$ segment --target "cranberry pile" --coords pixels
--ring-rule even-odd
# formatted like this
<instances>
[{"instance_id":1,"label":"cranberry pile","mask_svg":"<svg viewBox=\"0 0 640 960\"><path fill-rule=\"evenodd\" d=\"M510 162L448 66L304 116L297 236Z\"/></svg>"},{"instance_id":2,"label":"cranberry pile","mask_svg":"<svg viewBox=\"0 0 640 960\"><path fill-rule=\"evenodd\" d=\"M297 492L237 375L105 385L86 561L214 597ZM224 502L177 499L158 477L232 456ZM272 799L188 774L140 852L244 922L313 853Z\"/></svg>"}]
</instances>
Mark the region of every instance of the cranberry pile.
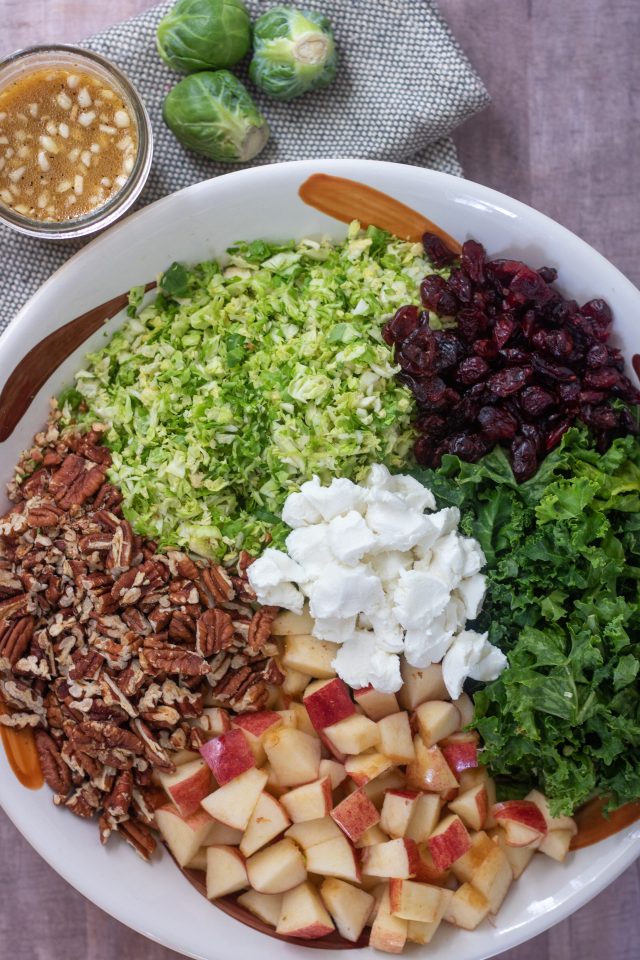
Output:
<instances>
[{"instance_id":1,"label":"cranberry pile","mask_svg":"<svg viewBox=\"0 0 640 960\"><path fill-rule=\"evenodd\" d=\"M412 305L401 307L383 329L385 341L394 346L400 380L412 390L418 405L416 457L421 465L437 467L444 453L456 454L465 461L476 461L499 443L509 446L513 471L519 482L531 477L546 454L554 448L577 418L594 432L598 449L605 450L615 436L636 430L635 421L625 404L640 404L640 394L624 374L624 361L620 351L607 345L612 321L610 306L598 298L580 306L576 301L564 299L552 286L558 271L546 266L537 271L520 261L503 259L487 261L483 245L471 239L464 243L459 258L434 234L425 234L423 241L427 255L436 268L451 268L448 280L437 274L427 275L420 286L423 309ZM429 327L429 312L455 320L455 328L436 330Z\"/></svg>"}]
</instances>

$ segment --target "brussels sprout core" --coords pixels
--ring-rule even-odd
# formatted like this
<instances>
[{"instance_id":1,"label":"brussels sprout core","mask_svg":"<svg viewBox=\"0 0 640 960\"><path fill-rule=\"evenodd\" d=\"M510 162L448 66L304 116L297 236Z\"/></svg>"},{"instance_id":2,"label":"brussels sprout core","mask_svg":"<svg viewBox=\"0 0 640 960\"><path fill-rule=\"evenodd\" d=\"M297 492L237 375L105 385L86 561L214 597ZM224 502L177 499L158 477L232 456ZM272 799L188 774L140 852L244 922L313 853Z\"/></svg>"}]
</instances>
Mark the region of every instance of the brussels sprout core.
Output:
<instances>
[{"instance_id":1,"label":"brussels sprout core","mask_svg":"<svg viewBox=\"0 0 640 960\"><path fill-rule=\"evenodd\" d=\"M258 19L254 29L254 52L250 67L250 77L259 88L274 98L288 100L312 90L327 86L336 76L337 54L329 20L320 13L288 7L275 7Z\"/></svg>"},{"instance_id":2,"label":"brussels sprout core","mask_svg":"<svg viewBox=\"0 0 640 960\"><path fill-rule=\"evenodd\" d=\"M315 65L323 63L326 59L329 46L328 38L323 33L308 33L298 38L293 45L293 54L295 59L302 63Z\"/></svg>"}]
</instances>

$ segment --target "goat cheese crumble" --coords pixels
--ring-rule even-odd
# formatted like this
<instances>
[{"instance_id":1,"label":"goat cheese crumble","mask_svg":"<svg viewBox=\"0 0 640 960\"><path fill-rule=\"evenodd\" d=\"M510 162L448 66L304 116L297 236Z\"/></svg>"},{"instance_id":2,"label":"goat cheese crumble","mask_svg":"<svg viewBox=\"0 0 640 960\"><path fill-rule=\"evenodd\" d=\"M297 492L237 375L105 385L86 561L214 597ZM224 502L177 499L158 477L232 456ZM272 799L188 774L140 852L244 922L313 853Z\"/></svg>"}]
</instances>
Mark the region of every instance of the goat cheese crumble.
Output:
<instances>
[{"instance_id":1,"label":"goat cheese crumble","mask_svg":"<svg viewBox=\"0 0 640 960\"><path fill-rule=\"evenodd\" d=\"M444 682L452 699L459 697L466 677L484 681L496 679L508 662L500 650L488 642L487 635L466 629L467 622L478 617L486 591L485 558L477 540L458 534L459 512L454 506L438 510L432 492L409 475L392 475L384 465L372 465L364 482L359 485L345 478L334 478L327 487L316 476L287 497L281 518L292 529L286 539L287 552L269 548L249 567L248 578L259 602L301 612L306 601L314 621L313 636L337 645L333 666L339 676L354 689L371 685L384 692L395 692L401 688L400 655L416 668L442 661Z\"/></svg>"}]
</instances>

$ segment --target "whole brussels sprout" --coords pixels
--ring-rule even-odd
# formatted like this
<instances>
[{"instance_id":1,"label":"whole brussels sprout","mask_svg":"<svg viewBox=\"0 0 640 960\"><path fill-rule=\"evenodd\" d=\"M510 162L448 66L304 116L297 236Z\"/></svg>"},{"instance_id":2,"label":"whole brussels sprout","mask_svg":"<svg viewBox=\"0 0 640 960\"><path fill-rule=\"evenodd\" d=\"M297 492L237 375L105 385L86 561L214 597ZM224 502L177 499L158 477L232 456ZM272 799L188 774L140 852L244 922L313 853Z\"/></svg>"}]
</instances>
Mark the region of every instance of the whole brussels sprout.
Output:
<instances>
[{"instance_id":1,"label":"whole brussels sprout","mask_svg":"<svg viewBox=\"0 0 640 960\"><path fill-rule=\"evenodd\" d=\"M244 57L249 50L251 33L250 17L243 0L179 0L158 25L156 37L158 51L165 63L178 71L187 73L214 68L231 67Z\"/></svg>"},{"instance_id":2,"label":"whole brussels sprout","mask_svg":"<svg viewBox=\"0 0 640 960\"><path fill-rule=\"evenodd\" d=\"M185 77L170 92L164 101L163 118L176 137L187 147L212 159L225 162L248 161L261 152L269 137L269 128L266 120L258 110L243 84L230 71L223 70L214 72L202 72Z\"/></svg>"},{"instance_id":3,"label":"whole brussels sprout","mask_svg":"<svg viewBox=\"0 0 640 960\"><path fill-rule=\"evenodd\" d=\"M277 99L289 100L314 89L326 86L333 81L336 72L337 56L334 39L328 18L317 12L284 7L275 7L259 18L254 27L254 52L250 67L250 76L254 83L266 93Z\"/></svg>"}]
</instances>

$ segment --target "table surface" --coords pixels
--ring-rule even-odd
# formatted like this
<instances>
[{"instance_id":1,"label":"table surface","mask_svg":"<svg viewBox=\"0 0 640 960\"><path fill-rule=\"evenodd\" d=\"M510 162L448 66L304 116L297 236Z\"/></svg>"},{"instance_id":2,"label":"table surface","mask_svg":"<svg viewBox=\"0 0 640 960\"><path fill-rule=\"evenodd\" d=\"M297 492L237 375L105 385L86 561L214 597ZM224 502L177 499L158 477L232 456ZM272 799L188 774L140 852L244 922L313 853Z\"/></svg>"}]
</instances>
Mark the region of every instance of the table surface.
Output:
<instances>
[{"instance_id":1,"label":"table surface","mask_svg":"<svg viewBox=\"0 0 640 960\"><path fill-rule=\"evenodd\" d=\"M447 0L440 0L440 8L489 88L494 105L458 130L455 137L467 177L512 195L546 213L581 235L640 286L640 61L636 52L640 29L640 2L634 0ZM72 889L39 858L0 811L0 960L177 960L178 955L140 937L100 911ZM532 941L503 955L504 960L637 960L640 949L640 866L638 862L604 893L566 921ZM109 4L80 0L0 0L0 56L20 46L47 41L74 41L147 8L149 0L109 0Z\"/></svg>"}]
</instances>

